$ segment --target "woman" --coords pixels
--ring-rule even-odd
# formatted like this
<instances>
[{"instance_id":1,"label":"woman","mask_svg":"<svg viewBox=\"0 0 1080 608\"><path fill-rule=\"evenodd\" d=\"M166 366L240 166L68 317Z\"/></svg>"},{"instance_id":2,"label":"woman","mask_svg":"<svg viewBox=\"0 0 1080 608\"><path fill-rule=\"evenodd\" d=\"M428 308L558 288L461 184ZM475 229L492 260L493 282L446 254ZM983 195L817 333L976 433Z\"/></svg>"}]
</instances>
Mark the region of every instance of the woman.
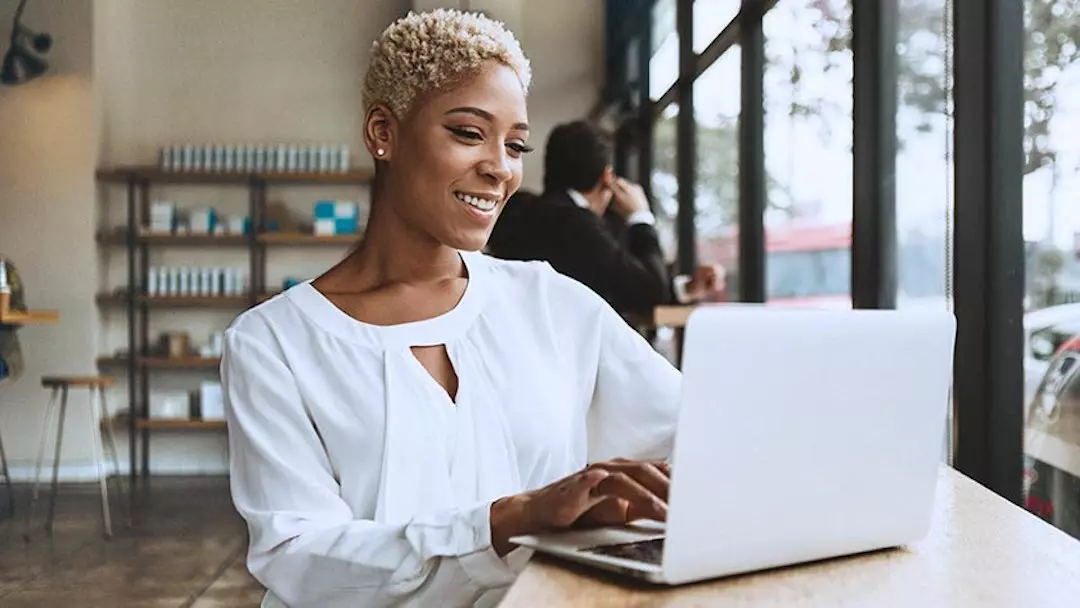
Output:
<instances>
[{"instance_id":1,"label":"woman","mask_svg":"<svg viewBox=\"0 0 1080 608\"><path fill-rule=\"evenodd\" d=\"M526 101L531 69L514 37L499 24L475 14L439 10L407 17L390 26L375 45L364 89L364 138L377 166L366 238L348 258L312 282L301 284L240 316L228 331L222 369L229 425L233 498L250 531L249 568L269 590L263 606L492 605L528 559L507 540L518 534L666 516L667 465L648 462L668 455L681 376L592 291L541 264L502 262L480 254L500 210L522 180L522 156L529 151Z\"/></svg>"}]
</instances>

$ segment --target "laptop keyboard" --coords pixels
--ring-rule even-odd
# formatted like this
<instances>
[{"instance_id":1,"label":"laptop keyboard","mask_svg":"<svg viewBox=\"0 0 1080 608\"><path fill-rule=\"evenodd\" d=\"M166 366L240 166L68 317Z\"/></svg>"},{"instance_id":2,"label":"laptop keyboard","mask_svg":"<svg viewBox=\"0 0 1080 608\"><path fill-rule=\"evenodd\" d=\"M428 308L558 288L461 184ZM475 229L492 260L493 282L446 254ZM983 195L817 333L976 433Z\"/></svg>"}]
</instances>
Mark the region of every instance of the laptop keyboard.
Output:
<instances>
[{"instance_id":1,"label":"laptop keyboard","mask_svg":"<svg viewBox=\"0 0 1080 608\"><path fill-rule=\"evenodd\" d=\"M657 565L661 564L664 544L664 538L658 538L649 540L596 546L580 549L583 551Z\"/></svg>"}]
</instances>

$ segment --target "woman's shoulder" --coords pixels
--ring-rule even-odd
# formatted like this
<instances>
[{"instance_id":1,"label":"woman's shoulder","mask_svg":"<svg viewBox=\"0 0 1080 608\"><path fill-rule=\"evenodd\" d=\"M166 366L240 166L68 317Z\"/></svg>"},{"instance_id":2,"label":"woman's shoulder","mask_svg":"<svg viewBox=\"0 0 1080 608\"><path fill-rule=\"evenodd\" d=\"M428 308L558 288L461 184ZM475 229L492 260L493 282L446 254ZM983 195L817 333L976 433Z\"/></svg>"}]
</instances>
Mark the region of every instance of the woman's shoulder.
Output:
<instances>
[{"instance_id":1,"label":"woman's shoulder","mask_svg":"<svg viewBox=\"0 0 1080 608\"><path fill-rule=\"evenodd\" d=\"M289 327L297 328L299 319L295 318L293 307L289 301L288 291L277 294L265 301L239 314L229 325L225 331L226 340L234 341L238 340L255 342L267 347L271 347L279 342L279 338L282 330ZM301 286L297 286L290 289L296 289Z\"/></svg>"},{"instance_id":2,"label":"woman's shoulder","mask_svg":"<svg viewBox=\"0 0 1080 608\"><path fill-rule=\"evenodd\" d=\"M484 255L485 264L499 291L532 302L552 305L558 307L569 306L583 313L597 311L605 306L606 302L591 289L578 281L557 271L547 261L528 261L506 260Z\"/></svg>"}]
</instances>

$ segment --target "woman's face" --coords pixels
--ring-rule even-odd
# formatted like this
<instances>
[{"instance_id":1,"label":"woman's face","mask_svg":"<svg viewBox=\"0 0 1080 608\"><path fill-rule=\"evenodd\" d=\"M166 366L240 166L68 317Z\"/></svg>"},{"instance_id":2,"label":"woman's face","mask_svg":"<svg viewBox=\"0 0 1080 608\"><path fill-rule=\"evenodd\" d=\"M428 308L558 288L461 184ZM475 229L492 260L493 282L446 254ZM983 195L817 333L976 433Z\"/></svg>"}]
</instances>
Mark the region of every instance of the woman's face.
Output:
<instances>
[{"instance_id":1,"label":"woman's face","mask_svg":"<svg viewBox=\"0 0 1080 608\"><path fill-rule=\"evenodd\" d=\"M409 114L392 128L384 152L391 202L406 224L437 242L456 249L474 251L484 248L496 220L507 200L521 186L524 156L527 151L528 129L525 94L519 79L509 67L492 60L481 72L454 88L418 98ZM385 146L375 141L376 148Z\"/></svg>"}]
</instances>

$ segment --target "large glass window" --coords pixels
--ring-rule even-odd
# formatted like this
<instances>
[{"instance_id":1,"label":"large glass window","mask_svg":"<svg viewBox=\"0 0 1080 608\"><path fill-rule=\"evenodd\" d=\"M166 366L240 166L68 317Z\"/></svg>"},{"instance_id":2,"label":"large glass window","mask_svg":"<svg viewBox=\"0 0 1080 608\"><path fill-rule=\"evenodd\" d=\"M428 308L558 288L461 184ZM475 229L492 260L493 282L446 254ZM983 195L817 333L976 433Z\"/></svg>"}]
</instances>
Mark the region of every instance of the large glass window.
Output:
<instances>
[{"instance_id":1,"label":"large glass window","mask_svg":"<svg viewBox=\"0 0 1080 608\"><path fill-rule=\"evenodd\" d=\"M1080 410L1076 406L1075 361L1080 344L1068 340L1080 332L1080 263L1077 250L1080 243L1080 137L1080 8L1080 0L1025 0L1025 25L1024 222L1023 229L1027 255L1024 330L1025 403L1016 405L1025 408L1025 499L1028 509L1071 534L1080 537Z\"/></svg>"},{"instance_id":2,"label":"large glass window","mask_svg":"<svg viewBox=\"0 0 1080 608\"><path fill-rule=\"evenodd\" d=\"M695 53L701 53L723 30L738 14L742 0L695 0L693 6L693 49Z\"/></svg>"},{"instance_id":3,"label":"large glass window","mask_svg":"<svg viewBox=\"0 0 1080 608\"><path fill-rule=\"evenodd\" d=\"M766 70L764 76L766 188L766 270L767 300L778 305L850 306L850 264L842 262L850 253L852 206L852 100L851 9L850 0L782 0L764 16ZM793 278L793 268L810 269L808 276Z\"/></svg>"},{"instance_id":4,"label":"large glass window","mask_svg":"<svg viewBox=\"0 0 1080 608\"><path fill-rule=\"evenodd\" d=\"M899 4L896 56L897 86L896 226L897 252L897 308L951 308L951 274L953 193L952 129L952 96L950 70L950 35L946 34L951 20L952 0L901 0ZM947 432L943 442L944 459L950 462L953 449L953 411L949 407Z\"/></svg>"},{"instance_id":5,"label":"large glass window","mask_svg":"<svg viewBox=\"0 0 1080 608\"><path fill-rule=\"evenodd\" d=\"M656 226L667 263L674 264L677 253L676 219L678 210L677 149L676 143L677 119L679 111L678 104L673 103L666 107L654 123L653 136L653 168L651 178L651 186L653 210L656 217Z\"/></svg>"},{"instance_id":6,"label":"large glass window","mask_svg":"<svg viewBox=\"0 0 1080 608\"><path fill-rule=\"evenodd\" d=\"M951 151L953 132L946 111L951 101L950 80L947 79L948 38L945 34L947 11L951 10L951 0L901 0L899 7L897 58L897 124L896 195L898 307L947 307L948 259L951 251L952 173Z\"/></svg>"},{"instance_id":7,"label":"large glass window","mask_svg":"<svg viewBox=\"0 0 1080 608\"><path fill-rule=\"evenodd\" d=\"M652 10L652 28L651 35L652 45L649 68L649 95L652 100L658 99L676 82L679 72L678 34L676 27L676 0L657 0Z\"/></svg>"},{"instance_id":8,"label":"large glass window","mask_svg":"<svg viewBox=\"0 0 1080 608\"><path fill-rule=\"evenodd\" d=\"M729 49L698 78L694 86L694 108L696 128L696 181L695 204L696 242L698 261L703 264L720 264L732 279L728 286L734 287L738 263L738 223L739 135L741 57L740 48L736 46ZM737 300L738 293L724 293L724 299Z\"/></svg>"}]
</instances>

